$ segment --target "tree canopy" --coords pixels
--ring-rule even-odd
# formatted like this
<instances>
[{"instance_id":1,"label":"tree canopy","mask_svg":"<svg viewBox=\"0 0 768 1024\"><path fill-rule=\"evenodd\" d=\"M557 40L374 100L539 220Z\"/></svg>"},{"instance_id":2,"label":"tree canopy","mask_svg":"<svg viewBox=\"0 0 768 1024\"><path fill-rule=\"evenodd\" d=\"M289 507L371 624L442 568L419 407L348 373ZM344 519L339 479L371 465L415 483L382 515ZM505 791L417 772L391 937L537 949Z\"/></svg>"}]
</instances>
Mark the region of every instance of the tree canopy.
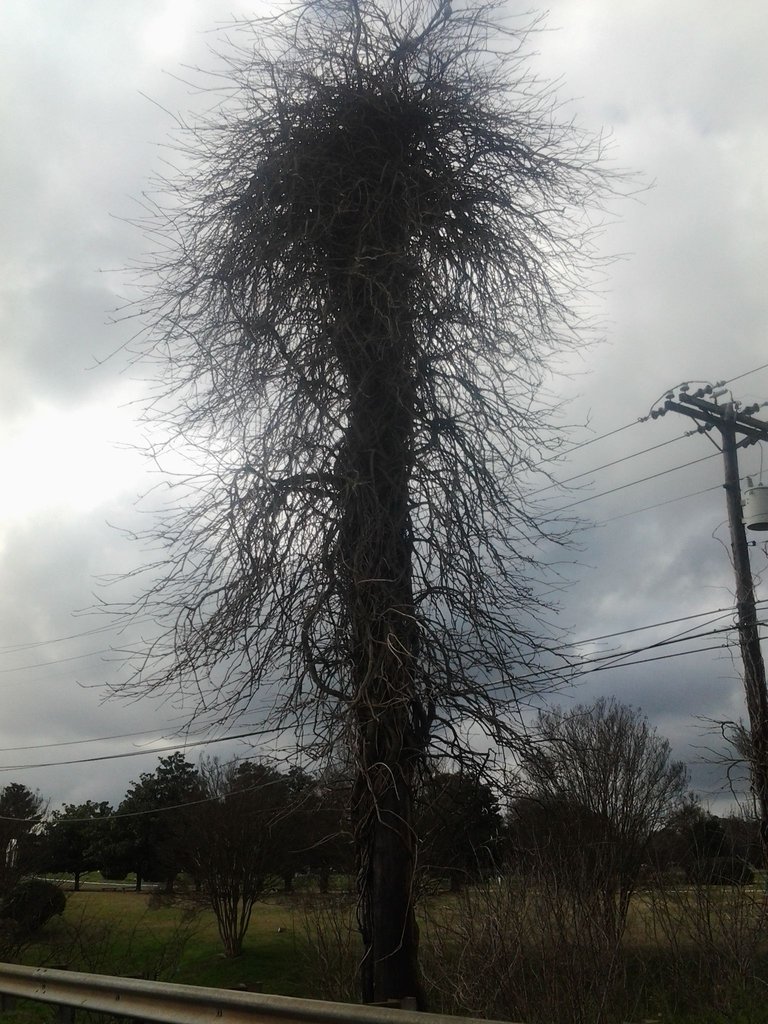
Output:
<instances>
[{"instance_id":1,"label":"tree canopy","mask_svg":"<svg viewBox=\"0 0 768 1024\"><path fill-rule=\"evenodd\" d=\"M44 837L45 843L43 856L47 870L70 872L74 875L74 891L80 891L80 877L83 872L100 868L103 864L103 849L108 835L107 822L101 819L109 819L113 812L111 805L105 801L97 802L88 800L81 804L64 804L61 810L53 812L45 825Z\"/></svg>"},{"instance_id":2,"label":"tree canopy","mask_svg":"<svg viewBox=\"0 0 768 1024\"><path fill-rule=\"evenodd\" d=\"M143 878L161 879L167 891L171 891L177 873L189 865L189 835L194 826L197 810L196 805L203 797L203 790L197 769L178 751L166 757L161 757L154 772L142 773L138 781L132 782L110 825L110 831L102 846L103 866L107 872L122 877L130 871L136 872L136 887L140 890Z\"/></svg>"},{"instance_id":3,"label":"tree canopy","mask_svg":"<svg viewBox=\"0 0 768 1024\"><path fill-rule=\"evenodd\" d=\"M500 2L477 0L453 10L448 0L312 0L248 25L228 53L213 114L180 132L185 168L148 200L148 230L164 240L149 273L160 286L140 312L150 324L137 353L160 366L152 418L167 414L168 440L154 451L189 457L192 468L153 538L166 548L140 607L157 618L157 639L143 655L130 692L181 693L197 714L220 720L246 714L275 729L292 728L300 743L322 755L341 742L352 751L357 776L351 795L359 883L364 998L420 997L412 898L414 861L413 794L427 749L472 759L471 736L507 743L514 732L509 711L528 689L542 633L533 568L545 525L525 500L525 479L553 438L539 390L549 356L577 335L574 288L591 256L584 208L596 204L607 180L594 164L597 147L557 114L553 98L523 67L524 35L504 28Z\"/></svg>"},{"instance_id":4,"label":"tree canopy","mask_svg":"<svg viewBox=\"0 0 768 1024\"><path fill-rule=\"evenodd\" d=\"M24 784L13 782L0 789L0 894L8 891L34 863L36 826L40 823L46 808L46 802L39 792L32 790Z\"/></svg>"}]
</instances>

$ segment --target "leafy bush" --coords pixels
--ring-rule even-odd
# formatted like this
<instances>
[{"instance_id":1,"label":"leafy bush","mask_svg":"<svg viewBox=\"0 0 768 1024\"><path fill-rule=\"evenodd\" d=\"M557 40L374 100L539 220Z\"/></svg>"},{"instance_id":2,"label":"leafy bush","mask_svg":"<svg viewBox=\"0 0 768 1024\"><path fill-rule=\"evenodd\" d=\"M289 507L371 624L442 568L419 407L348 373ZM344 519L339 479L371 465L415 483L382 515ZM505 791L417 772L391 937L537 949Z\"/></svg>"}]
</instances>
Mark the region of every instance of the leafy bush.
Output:
<instances>
[{"instance_id":1,"label":"leafy bush","mask_svg":"<svg viewBox=\"0 0 768 1024\"><path fill-rule=\"evenodd\" d=\"M707 885L750 885L754 883L754 872L747 862L737 857L717 857L703 859L692 865L688 871L688 878L692 883Z\"/></svg>"},{"instance_id":2,"label":"leafy bush","mask_svg":"<svg viewBox=\"0 0 768 1024\"><path fill-rule=\"evenodd\" d=\"M62 914L66 905L66 898L62 890L54 883L40 879L29 879L16 885L0 902L0 919L13 921L19 931L24 934L31 934L38 930L53 916Z\"/></svg>"}]
</instances>

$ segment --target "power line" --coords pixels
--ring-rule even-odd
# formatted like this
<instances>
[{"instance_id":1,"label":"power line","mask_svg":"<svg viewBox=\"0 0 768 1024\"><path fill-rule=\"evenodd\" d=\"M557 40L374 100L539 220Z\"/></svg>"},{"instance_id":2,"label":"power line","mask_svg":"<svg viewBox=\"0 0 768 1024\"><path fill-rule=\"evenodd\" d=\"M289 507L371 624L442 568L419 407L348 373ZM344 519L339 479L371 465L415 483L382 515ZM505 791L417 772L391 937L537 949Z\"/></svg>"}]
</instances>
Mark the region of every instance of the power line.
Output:
<instances>
[{"instance_id":1,"label":"power line","mask_svg":"<svg viewBox=\"0 0 768 1024\"><path fill-rule=\"evenodd\" d=\"M0 646L0 654L14 653L51 645L85 638L106 632L125 629L126 622L124 622L96 627L77 633L67 635L44 640L33 641L8 645ZM137 621L134 617L131 621L132 626Z\"/></svg>"},{"instance_id":2,"label":"power line","mask_svg":"<svg viewBox=\"0 0 768 1024\"><path fill-rule=\"evenodd\" d=\"M618 434L645 421L646 417L638 418L590 439L572 446L554 456L540 461L537 465L541 465L560 458L573 452ZM762 370L768 368L768 361L750 370L723 381L722 384L729 384L742 379Z\"/></svg>"},{"instance_id":3,"label":"power line","mask_svg":"<svg viewBox=\"0 0 768 1024\"><path fill-rule=\"evenodd\" d=\"M733 377L723 382L725 384L729 384L742 379L768 367L768 362L767 362L751 370Z\"/></svg>"},{"instance_id":4,"label":"power line","mask_svg":"<svg viewBox=\"0 0 768 1024\"><path fill-rule=\"evenodd\" d=\"M721 617L726 614L735 613L735 606L729 606L660 621L653 623L629 628L585 639L565 643L562 647L578 646L603 640L616 638L616 637L663 626L676 624L698 618L705 618L711 616ZM768 604L768 598L758 602L758 604Z\"/></svg>"},{"instance_id":5,"label":"power line","mask_svg":"<svg viewBox=\"0 0 768 1024\"><path fill-rule=\"evenodd\" d=\"M734 606L725 606L700 612L658 621L611 632L564 642L556 647L544 648L548 653L558 653L568 648L572 648L662 627L714 616L713 621L735 612ZM57 747L75 746L141 736L147 737L147 742L154 742L148 736L147 730L72 740L20 745L0 748L0 754L16 751L46 749ZM146 752L151 753L160 748L154 748L148 751L136 751L137 755ZM192 746L190 742L182 740L182 746ZM768 603L768 599L757 602L759 606Z\"/></svg>"},{"instance_id":6,"label":"power line","mask_svg":"<svg viewBox=\"0 0 768 1024\"><path fill-rule=\"evenodd\" d=\"M654 658L629 661L624 660L662 647L704 639L733 631L738 628L734 625L690 635L681 634L677 636L632 649L601 654L564 667L541 668L515 678L515 682L530 682L549 677L558 678L564 682L569 682L582 676L595 672L658 660ZM670 656L685 656L707 650L716 650L735 646L732 642L708 648L695 649L691 651L682 651ZM488 691L508 688L508 683L496 683L487 687ZM762 621L761 625L768 624Z\"/></svg>"},{"instance_id":7,"label":"power line","mask_svg":"<svg viewBox=\"0 0 768 1024\"><path fill-rule=\"evenodd\" d=\"M683 434L676 437L606 463L562 480L558 480L538 490L531 492L527 497L534 497L556 487L565 485L581 478L592 476L601 471L631 460L687 438L688 434Z\"/></svg>"},{"instance_id":8,"label":"power line","mask_svg":"<svg viewBox=\"0 0 768 1024\"><path fill-rule=\"evenodd\" d=\"M568 678L571 679L605 669L645 663L647 661L664 660L660 658L643 659L622 664L614 664L622 659L674 643L687 642L730 631L736 627L726 627L686 637L670 639L627 651L600 656L581 662L576 673L571 672ZM179 743L168 746L50 762L42 762L0 766L0 772L7 772L93 763L154 754L173 752L179 750ZM184 743L182 748L187 749L211 745L232 740L246 739L277 733L277 727L271 727L238 734ZM563 669L542 669L528 675L518 677L519 682L550 675L563 677ZM699 649L666 656L670 657L696 653L706 650L723 649L734 645L722 644L714 647ZM487 689L503 689L507 684L497 684ZM609 665L601 664L607 660L615 663Z\"/></svg>"},{"instance_id":9,"label":"power line","mask_svg":"<svg viewBox=\"0 0 768 1024\"><path fill-rule=\"evenodd\" d=\"M584 673L579 673L584 675L616 668L621 668L692 655L712 651L732 649L738 647L738 643L723 643L707 647L698 648L688 651L676 652L633 661L626 662L621 664L613 665L599 666Z\"/></svg>"},{"instance_id":10,"label":"power line","mask_svg":"<svg viewBox=\"0 0 768 1024\"><path fill-rule=\"evenodd\" d=\"M689 435L684 434L658 444L604 464L584 473L580 473L561 481L557 481L546 487L533 492L531 496L537 495L560 484L565 484L584 477L592 475L605 469L674 443ZM596 437L571 447L551 459L542 460L538 465L548 462L619 433L646 420L648 417L641 417L636 420L630 422ZM722 385L729 384L742 379L762 370L768 368L768 362L719 383ZM651 476L622 486L630 486L655 478ZM674 468L681 469L693 464L696 460ZM592 497L601 497L614 491L608 491ZM663 475L675 470L666 470L657 475ZM702 490L696 494L706 493ZM593 499L586 497L585 501ZM570 505L565 508L574 507Z\"/></svg>"},{"instance_id":11,"label":"power line","mask_svg":"<svg viewBox=\"0 0 768 1024\"><path fill-rule=\"evenodd\" d=\"M179 743L170 746L158 747L151 749L138 750L51 762L41 762L28 764L6 765L0 766L0 772L20 771L30 769L65 766L92 763L155 754L179 751ZM183 744L184 749L207 746L224 742L273 734L278 731L277 726L258 730L211 739L188 742Z\"/></svg>"},{"instance_id":12,"label":"power line","mask_svg":"<svg viewBox=\"0 0 768 1024\"><path fill-rule=\"evenodd\" d=\"M583 528L581 532L586 532L592 529L609 524L615 521L681 501L704 494L722 490L724 485L719 484L685 494L646 506L631 510L593 523ZM748 473L740 477L741 482L747 479Z\"/></svg>"},{"instance_id":13,"label":"power line","mask_svg":"<svg viewBox=\"0 0 768 1024\"><path fill-rule=\"evenodd\" d=\"M53 659L42 662L28 664L20 666L0 668L0 673L4 674L38 668L45 668L87 658L111 654L112 655L117 653L111 649L103 649L61 658Z\"/></svg>"},{"instance_id":14,"label":"power line","mask_svg":"<svg viewBox=\"0 0 768 1024\"><path fill-rule=\"evenodd\" d=\"M147 729L141 731L97 737L91 737L82 739L13 746L0 748L0 753L5 753L16 751L30 750L82 745L86 744L111 741L126 738L132 738L140 736L148 737ZM146 742L153 742L152 738L148 738ZM168 737L159 737L165 739Z\"/></svg>"},{"instance_id":15,"label":"power line","mask_svg":"<svg viewBox=\"0 0 768 1024\"><path fill-rule=\"evenodd\" d=\"M0 655L14 653L83 638L125 628L125 622L120 622L54 638L18 644L0 646ZM688 435L684 434L641 450L546 486L531 493L532 497L551 489L597 473L682 440ZM718 454L713 453L703 458L691 461L646 477L640 478L598 494L587 497L564 507L563 511L581 503L599 498L687 467ZM642 422L642 417L583 442L574 445L551 459L540 460L538 466L620 433ZM102 649L80 655L22 666L18 668L0 669L0 673L45 667L83 658L116 653L112 649ZM707 488L615 516L596 524L600 525L718 489L718 486ZM722 383L729 383L741 379L768 367L766 363Z\"/></svg>"},{"instance_id":16,"label":"power line","mask_svg":"<svg viewBox=\"0 0 768 1024\"><path fill-rule=\"evenodd\" d=\"M642 419L636 419L617 428L610 430L603 434L579 443L565 450L545 459L540 460L535 466L542 465L559 459L573 452L620 433L639 424Z\"/></svg>"},{"instance_id":17,"label":"power line","mask_svg":"<svg viewBox=\"0 0 768 1024\"><path fill-rule=\"evenodd\" d=\"M551 514L557 514L582 504L629 488L661 477L721 455L717 450L701 457L668 469L629 482L591 496L583 498L554 510Z\"/></svg>"},{"instance_id":18,"label":"power line","mask_svg":"<svg viewBox=\"0 0 768 1024\"><path fill-rule=\"evenodd\" d=\"M659 502L637 509L617 515L593 524L595 526L600 526L634 515L666 506L674 503L717 490L722 490L722 484L718 484L710 487Z\"/></svg>"},{"instance_id":19,"label":"power line","mask_svg":"<svg viewBox=\"0 0 768 1024\"><path fill-rule=\"evenodd\" d=\"M218 794L213 796L187 801L177 804L133 811L117 811L107 814L81 818L59 817L50 816L46 819L15 818L0 815L0 821L38 824L44 822L48 824L83 824L102 823L120 819L134 818L152 815L158 815L218 801L220 798ZM225 795L238 796L260 791L278 784L282 780L267 780L253 786L235 790ZM225 763L225 765L238 763L237 758Z\"/></svg>"},{"instance_id":20,"label":"power line","mask_svg":"<svg viewBox=\"0 0 768 1024\"><path fill-rule=\"evenodd\" d=\"M636 648L623 651L618 651L597 655L592 658L586 659L574 667L581 668L587 666L609 662L619 662L626 658L652 650L672 645L706 638L733 631L736 627L732 625L709 630L691 635L689 630L675 636Z\"/></svg>"}]
</instances>

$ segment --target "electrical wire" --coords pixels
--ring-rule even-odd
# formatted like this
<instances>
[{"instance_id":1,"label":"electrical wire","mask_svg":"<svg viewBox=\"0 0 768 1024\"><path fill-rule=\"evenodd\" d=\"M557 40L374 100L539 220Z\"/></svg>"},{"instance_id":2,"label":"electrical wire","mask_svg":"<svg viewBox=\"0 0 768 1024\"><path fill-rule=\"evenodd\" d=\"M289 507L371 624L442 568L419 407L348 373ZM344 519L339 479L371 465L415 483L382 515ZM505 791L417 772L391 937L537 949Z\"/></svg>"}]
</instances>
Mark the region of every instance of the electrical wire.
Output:
<instances>
[{"instance_id":1,"label":"electrical wire","mask_svg":"<svg viewBox=\"0 0 768 1024\"><path fill-rule=\"evenodd\" d=\"M116 811L106 814L80 818L58 817L51 815L47 818L34 819L9 817L0 815L0 821L41 824L41 823L70 825L79 824L105 823L118 819L124 819L158 815L202 805L218 801L220 797L216 795L171 805L133 811ZM278 784L280 780L268 780L253 786L235 790L226 795L239 796L263 790ZM222 767L237 763L239 759L234 759L229 762L225 762Z\"/></svg>"},{"instance_id":2,"label":"electrical wire","mask_svg":"<svg viewBox=\"0 0 768 1024\"><path fill-rule=\"evenodd\" d=\"M735 606L728 606L660 621L600 635L584 639L568 642L560 646L565 647L579 646L600 641L664 626L676 624L694 619L715 616L715 621L727 614L735 614L736 610ZM768 604L768 598L756 602L756 606ZM561 648L553 648L557 650Z\"/></svg>"},{"instance_id":3,"label":"electrical wire","mask_svg":"<svg viewBox=\"0 0 768 1024\"><path fill-rule=\"evenodd\" d=\"M698 619L714 617L711 622L730 614L735 614L735 606L724 606L722 607L636 626L603 634L567 641L555 647L543 648L547 653L559 653L564 650L649 630L691 621ZM48 749L56 747L77 746L140 736L147 737L147 729L139 731L105 736L90 737L74 740L29 744L0 748L0 754L18 751ZM758 607L768 604L768 598L755 602ZM158 748L154 748L150 751L137 751L137 753L153 752ZM181 745L190 746L189 742L185 740ZM154 742L150 736L146 743Z\"/></svg>"},{"instance_id":4,"label":"electrical wire","mask_svg":"<svg viewBox=\"0 0 768 1024\"><path fill-rule=\"evenodd\" d=\"M92 628L79 633L43 640L0 646L0 654L19 652L69 641L83 639L95 635L116 630L125 630L126 622L122 622ZM141 621L141 617L131 619L131 625L135 625L137 618ZM144 621L149 621L145 616Z\"/></svg>"},{"instance_id":5,"label":"electrical wire","mask_svg":"<svg viewBox=\"0 0 768 1024\"><path fill-rule=\"evenodd\" d=\"M686 433L564 479L532 492L529 496L533 497L551 489L597 473L664 447L688 437ZM0 655L14 653L78 639L125 628L125 622L121 622L93 628L82 632L49 639L25 643L0 646ZM557 512L574 507L579 504L599 498L687 467L715 456L716 452L701 458L624 484L565 506ZM612 517L594 525L600 525L718 489L720 485L707 488ZM640 418L573 446L553 457L558 459L577 450L620 433L644 421ZM44 667L92 656L114 654L113 649L104 649L80 655L22 666L18 669L0 669L0 673L5 672ZM729 383L741 379L768 367L766 363L722 383ZM536 465L541 465L553 459L544 459Z\"/></svg>"},{"instance_id":6,"label":"electrical wire","mask_svg":"<svg viewBox=\"0 0 768 1024\"><path fill-rule=\"evenodd\" d=\"M739 643L725 643L675 652L611 664L598 664L584 670L569 674L568 682L586 675L617 668L624 668L708 652L735 648ZM148 753L178 752L177 746L156 749L149 751L138 751L65 761L0 767L0 771L7 771L77 764L118 759ZM113 814L81 819L63 819L70 823L101 822L123 817L135 817L152 814L159 814L210 802L218 797L213 797L160 808L131 812L117 812ZM671 644L704 638L730 631L736 627L725 628L681 638L673 638L627 652L619 652L613 657L621 659ZM276 729L270 728L208 740L199 741L185 744L185 748L211 745L216 743L274 733ZM506 684L499 683L486 688L490 690L506 688ZM27 821L30 819L19 819L0 816L0 820L11 821ZM560 672L544 672L548 675L558 675ZM610 656L593 659L599 662ZM758 625L768 625L765 621Z\"/></svg>"},{"instance_id":7,"label":"electrical wire","mask_svg":"<svg viewBox=\"0 0 768 1024\"><path fill-rule=\"evenodd\" d=\"M179 749L179 743L173 745L148 749L137 750L57 761L10 765L0 765L0 772L5 772L93 763L161 753L173 752ZM273 734L278 731L277 726L258 730L215 738L183 743L185 749L207 746L225 742Z\"/></svg>"},{"instance_id":8,"label":"electrical wire","mask_svg":"<svg viewBox=\"0 0 768 1024\"><path fill-rule=\"evenodd\" d=\"M557 514L587 502L625 490L629 488L661 477L719 456L721 453L716 451L682 464L618 486L591 496L583 498L554 510L551 514Z\"/></svg>"},{"instance_id":9,"label":"electrical wire","mask_svg":"<svg viewBox=\"0 0 768 1024\"><path fill-rule=\"evenodd\" d=\"M579 479L592 476L604 470L657 450L687 438L689 434L683 434L678 436L604 464L564 479L555 481L544 487L529 493L527 497L534 497L548 490L565 485Z\"/></svg>"},{"instance_id":10,"label":"electrical wire","mask_svg":"<svg viewBox=\"0 0 768 1024\"><path fill-rule=\"evenodd\" d=\"M699 648L688 651L683 651L631 661L616 665L599 666L579 675L584 675L616 668L624 668L659 661L667 660L679 657L719 650L733 649L737 647L738 643L723 643L712 646Z\"/></svg>"},{"instance_id":11,"label":"electrical wire","mask_svg":"<svg viewBox=\"0 0 768 1024\"><path fill-rule=\"evenodd\" d=\"M751 370L733 377L723 382L725 384L729 384L742 379L768 367L768 362L767 362Z\"/></svg>"},{"instance_id":12,"label":"electrical wire","mask_svg":"<svg viewBox=\"0 0 768 1024\"><path fill-rule=\"evenodd\" d=\"M115 655L115 651L109 648L95 651L85 652L81 654L35 663L28 664L20 666L0 668L0 674L3 674L39 668L45 668L91 657L107 655Z\"/></svg>"},{"instance_id":13,"label":"electrical wire","mask_svg":"<svg viewBox=\"0 0 768 1024\"><path fill-rule=\"evenodd\" d=\"M546 667L515 677L515 682L535 682L541 679L556 678L564 682L570 682L584 675L613 668L621 668L629 665L638 664L657 659L642 659L628 662L624 660L662 647L704 639L737 630L738 626L732 625L687 636L690 631L685 631L685 635L680 635L640 647L598 655L562 668ZM487 687L488 691L508 688L508 683L495 683ZM726 643L709 648L705 650L715 650L723 648L736 647L737 643ZM682 656L700 652L704 648L691 651L682 651L672 656ZM765 621L758 625L768 625Z\"/></svg>"},{"instance_id":14,"label":"electrical wire","mask_svg":"<svg viewBox=\"0 0 768 1024\"><path fill-rule=\"evenodd\" d=\"M133 751L53 762L42 762L37 764L0 766L0 771L13 771L39 767L52 767L117 759L138 756L147 753L159 753L177 749L178 745L167 747ZM584 498L562 507L557 512L564 511L592 500L612 494L702 462L717 456L717 451L708 455ZM699 652L690 651L637 661L625 661L619 665L619 659L629 658L670 642L684 642L670 640L629 651L601 657L597 661L611 660L612 664L587 668L579 672L577 676L614 667L636 664ZM0 649L0 653L13 653L91 636L124 627L124 622L117 625L98 627L76 634L23 644L8 645ZM558 483L564 484L599 472L676 442L687 435L677 437L571 477ZM0 673L6 673L34 668L44 668L90 657L114 654L112 649L102 649L73 656L11 668L0 669ZM603 525L621 519L719 489L721 485L711 487L620 514L595 525ZM630 633L703 616L708 613L700 613L694 616L688 616L648 625L584 640L575 641L562 647L577 646ZM5 748L9 750L41 749L47 747L66 746L125 738L146 734L139 732L89 739ZM635 420L568 448L558 458L623 432L642 420ZM186 748L267 734L276 731L271 729L233 735L215 740L202 740L185 743ZM725 381L730 384L768 367L768 362ZM718 631L685 638L689 640L723 631ZM532 494L537 494L559 485L555 483ZM699 650L715 650L729 645L719 645L713 648L703 648Z\"/></svg>"},{"instance_id":15,"label":"electrical wire","mask_svg":"<svg viewBox=\"0 0 768 1024\"><path fill-rule=\"evenodd\" d=\"M0 754L8 753L14 751L45 749L57 747L75 746L101 742L106 742L121 739L139 737L137 736L147 737L147 729L141 731L97 737L90 737L85 739L51 742L35 744L20 745L0 748ZM147 742L153 742L152 738L148 738ZM160 738L167 739L167 737L161 737Z\"/></svg>"},{"instance_id":16,"label":"electrical wire","mask_svg":"<svg viewBox=\"0 0 768 1024\"><path fill-rule=\"evenodd\" d=\"M608 652L604 654L596 655L577 664L577 668L608 662L618 663L626 658L660 648L690 641L704 639L724 633L730 632L738 627L731 625L689 635L690 630L678 635L640 647L623 651ZM761 626L767 623L760 623Z\"/></svg>"},{"instance_id":17,"label":"electrical wire","mask_svg":"<svg viewBox=\"0 0 768 1024\"><path fill-rule=\"evenodd\" d=\"M535 465L537 466L558 460L565 456L590 445L618 434L639 424L642 420L638 419L629 422L619 427L608 431L598 436L576 444L550 457L541 460Z\"/></svg>"},{"instance_id":18,"label":"electrical wire","mask_svg":"<svg viewBox=\"0 0 768 1024\"><path fill-rule=\"evenodd\" d=\"M658 659L645 659L620 665L615 663L626 658L675 643L689 642L731 631L736 627L730 626L689 636L672 638L642 647L598 656L581 662L578 666L570 666L579 670L575 673L570 673L568 680L598 671ZM159 754L178 751L179 743L168 746L55 761L8 765L0 765L0 773L6 772L94 763L122 759L150 754ZM276 726L242 733L183 743L184 749L208 746L219 743L273 734L278 731ZM563 669L542 669L528 675L518 677L518 681L526 681L540 677L563 676ZM506 684L488 686L488 690L503 688ZM726 644L706 650L718 649L735 645ZM614 663L605 665L606 660ZM678 652L684 654L697 652Z\"/></svg>"},{"instance_id":19,"label":"electrical wire","mask_svg":"<svg viewBox=\"0 0 768 1024\"><path fill-rule=\"evenodd\" d=\"M600 526L644 512L652 510L710 492L723 489L723 484L719 484L710 487L659 502L610 517L592 525L595 527Z\"/></svg>"}]
</instances>

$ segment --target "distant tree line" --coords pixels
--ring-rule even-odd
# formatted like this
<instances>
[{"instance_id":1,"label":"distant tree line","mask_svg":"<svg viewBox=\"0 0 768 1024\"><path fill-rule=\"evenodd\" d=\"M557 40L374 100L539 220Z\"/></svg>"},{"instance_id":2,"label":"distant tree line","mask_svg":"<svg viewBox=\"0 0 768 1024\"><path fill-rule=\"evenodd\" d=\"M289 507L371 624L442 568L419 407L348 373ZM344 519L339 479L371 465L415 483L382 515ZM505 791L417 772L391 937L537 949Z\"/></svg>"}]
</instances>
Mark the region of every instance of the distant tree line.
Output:
<instances>
[{"instance_id":1,"label":"distant tree line","mask_svg":"<svg viewBox=\"0 0 768 1024\"><path fill-rule=\"evenodd\" d=\"M749 880L749 864L760 861L757 822L737 816L720 818L704 810L688 790L686 767L671 759L669 747L639 712L613 701L599 700L592 705L542 713L514 778L496 790L475 771L444 771L439 764L421 779L414 821L420 852L418 876L422 883L457 890L464 884L510 872L554 883L570 892L606 936L622 934L630 900L637 887L674 873L697 881L737 883ZM341 767L314 774L296 766L284 771L256 759L223 763L212 757L194 765L180 752L160 758L155 771L141 774L115 809L106 801L64 805L44 818L46 800L19 782L0 789L0 899L28 874L71 873L77 891L84 873L98 870L105 879L122 880L133 874L137 891L149 880L172 895L180 878L214 909L226 955L239 955L255 903L271 889L292 890L297 876L308 877L320 892L327 891L332 875L348 877L355 869L349 813L352 778Z\"/></svg>"},{"instance_id":2,"label":"distant tree line","mask_svg":"<svg viewBox=\"0 0 768 1024\"><path fill-rule=\"evenodd\" d=\"M241 950L254 904L267 891L279 887L291 892L297 875L311 876L320 892L327 891L332 875L350 876L354 860L348 816L351 781L345 771L331 770L315 775L296 767L284 771L252 759L225 763L209 758L196 767L180 752L159 759L158 767L130 783L126 795L115 809L107 801L66 804L43 820L45 800L24 786L13 782L0 795L0 851L6 851L1 891L9 891L25 874L62 872L73 875L75 891L80 889L83 874L98 870L105 879L121 881L133 874L136 891L150 880L172 895L181 876L214 908L226 954L236 956ZM490 786L474 776L436 771L423 783L417 826L423 838L422 873L447 880L451 888L492 869L499 855L503 823L498 801Z\"/></svg>"}]
</instances>

